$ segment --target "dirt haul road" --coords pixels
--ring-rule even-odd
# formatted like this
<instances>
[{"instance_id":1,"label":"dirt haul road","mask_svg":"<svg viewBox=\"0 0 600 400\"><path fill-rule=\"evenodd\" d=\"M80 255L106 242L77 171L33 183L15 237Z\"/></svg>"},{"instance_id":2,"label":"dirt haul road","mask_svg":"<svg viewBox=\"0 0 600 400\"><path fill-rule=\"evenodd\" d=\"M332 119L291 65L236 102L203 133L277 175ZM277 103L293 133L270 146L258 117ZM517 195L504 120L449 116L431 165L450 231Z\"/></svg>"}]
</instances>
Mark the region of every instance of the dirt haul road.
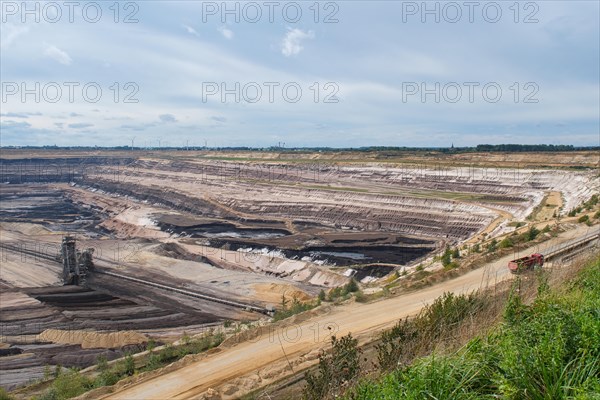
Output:
<instances>
[{"instance_id":1,"label":"dirt haul road","mask_svg":"<svg viewBox=\"0 0 600 400\"><path fill-rule=\"evenodd\" d=\"M445 292L466 293L495 284L511 277L506 263L515 256L510 255L449 281L411 293L367 304L354 303L331 308L329 313L321 314L290 326L288 330L280 328L265 332L259 337L246 341L176 370L134 384L104 398L129 400L168 399L180 399L197 398L210 389L216 389L225 398L235 398L281 378L287 373L291 373L290 366L296 366L295 371L315 363L317 350L326 346L332 333L341 336L350 332L364 344L381 330L392 326L403 317L416 314L424 305L430 303ZM521 255L539 251L544 252L561 243L598 231L597 227L582 226L567 232L554 239L521 251ZM282 369L275 374L274 367L282 363ZM243 376L250 377L244 381Z\"/></svg>"}]
</instances>

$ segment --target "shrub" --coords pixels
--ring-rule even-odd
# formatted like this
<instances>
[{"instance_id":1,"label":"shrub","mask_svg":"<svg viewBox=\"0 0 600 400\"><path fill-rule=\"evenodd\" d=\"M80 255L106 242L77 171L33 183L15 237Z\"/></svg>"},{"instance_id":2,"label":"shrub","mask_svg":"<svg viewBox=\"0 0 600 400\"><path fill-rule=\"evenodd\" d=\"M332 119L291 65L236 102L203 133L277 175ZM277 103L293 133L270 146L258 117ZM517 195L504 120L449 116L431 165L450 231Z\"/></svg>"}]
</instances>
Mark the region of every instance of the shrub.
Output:
<instances>
[{"instance_id":1,"label":"shrub","mask_svg":"<svg viewBox=\"0 0 600 400\"><path fill-rule=\"evenodd\" d=\"M447 267L451 262L451 254L449 253L444 253L441 258L441 262L443 267Z\"/></svg>"},{"instance_id":2,"label":"shrub","mask_svg":"<svg viewBox=\"0 0 600 400\"><path fill-rule=\"evenodd\" d=\"M487 248L487 252L490 253L494 252L497 248L498 240L494 238L488 245Z\"/></svg>"},{"instance_id":3,"label":"shrub","mask_svg":"<svg viewBox=\"0 0 600 400\"><path fill-rule=\"evenodd\" d=\"M315 302L300 302L297 298L293 298L291 305L288 306L288 301L282 301L282 308L276 311L273 317L274 321L278 321L289 317L296 314L315 308L319 303L319 301Z\"/></svg>"},{"instance_id":4,"label":"shrub","mask_svg":"<svg viewBox=\"0 0 600 400\"><path fill-rule=\"evenodd\" d=\"M551 229L550 225L546 225L543 229L542 231L543 233L547 233L551 231Z\"/></svg>"},{"instance_id":5,"label":"shrub","mask_svg":"<svg viewBox=\"0 0 600 400\"><path fill-rule=\"evenodd\" d=\"M331 353L320 352L319 359L318 369L316 373L308 372L305 375L306 385L303 390L304 397L308 399L321 399L329 396L336 397L340 395L359 375L361 369L360 364L360 357L361 351L358 347L358 341L349 334L339 339L332 335L331 342Z\"/></svg>"},{"instance_id":6,"label":"shrub","mask_svg":"<svg viewBox=\"0 0 600 400\"><path fill-rule=\"evenodd\" d=\"M154 339L150 339L146 345L146 350L148 351L152 351L156 346L156 341Z\"/></svg>"},{"instance_id":7,"label":"shrub","mask_svg":"<svg viewBox=\"0 0 600 400\"><path fill-rule=\"evenodd\" d=\"M346 285L332 289L329 293L328 298L329 301L333 301L339 298L345 298L349 294L354 292L358 292L360 288L359 289L358 283L353 277Z\"/></svg>"},{"instance_id":8,"label":"shrub","mask_svg":"<svg viewBox=\"0 0 600 400\"><path fill-rule=\"evenodd\" d=\"M92 381L75 370L69 369L54 380L52 387L55 394L55 399L60 400L67 399L81 395L93 387Z\"/></svg>"},{"instance_id":9,"label":"shrub","mask_svg":"<svg viewBox=\"0 0 600 400\"><path fill-rule=\"evenodd\" d=\"M513 243L510 237L506 236L501 242L500 240L499 247L502 248L508 248L513 247L514 244Z\"/></svg>"},{"instance_id":10,"label":"shrub","mask_svg":"<svg viewBox=\"0 0 600 400\"><path fill-rule=\"evenodd\" d=\"M452 253L452 258L455 259L460 258L460 252L458 248L455 248Z\"/></svg>"},{"instance_id":11,"label":"shrub","mask_svg":"<svg viewBox=\"0 0 600 400\"><path fill-rule=\"evenodd\" d=\"M535 239L539 234L540 232L535 226L531 226L529 230L522 235L522 240L525 241L531 241Z\"/></svg>"},{"instance_id":12,"label":"shrub","mask_svg":"<svg viewBox=\"0 0 600 400\"><path fill-rule=\"evenodd\" d=\"M578 221L580 223L584 223L589 221L589 217L588 215L584 215L580 217L579 216Z\"/></svg>"},{"instance_id":13,"label":"shrub","mask_svg":"<svg viewBox=\"0 0 600 400\"><path fill-rule=\"evenodd\" d=\"M318 299L321 301L324 301L326 299L326 295L324 290L322 289L321 289L318 295Z\"/></svg>"},{"instance_id":14,"label":"shrub","mask_svg":"<svg viewBox=\"0 0 600 400\"><path fill-rule=\"evenodd\" d=\"M9 395L7 391L4 388L0 387L0 400L13 400L13 397Z\"/></svg>"},{"instance_id":15,"label":"shrub","mask_svg":"<svg viewBox=\"0 0 600 400\"><path fill-rule=\"evenodd\" d=\"M375 346L378 353L378 362L381 369L386 370L401 364L403 360L409 360L414 357L418 348L417 339L423 340L426 346L430 345L438 338L444 335L451 335L454 328L458 326L459 322L474 312L483 304L481 299L476 294L462 295L455 295L451 293L444 293L444 295L438 298L431 304L427 306L413 319L405 319L400 321L391 329L382 333L380 344Z\"/></svg>"},{"instance_id":16,"label":"shrub","mask_svg":"<svg viewBox=\"0 0 600 400\"><path fill-rule=\"evenodd\" d=\"M346 285L345 290L348 293L358 292L359 288L357 281L353 278L351 278L350 282Z\"/></svg>"},{"instance_id":17,"label":"shrub","mask_svg":"<svg viewBox=\"0 0 600 400\"><path fill-rule=\"evenodd\" d=\"M381 343L375 346L378 354L377 358L379 367L383 370L388 370L392 368L397 367L401 360L402 355L407 355L411 354L411 349L407 348L407 344L412 342L413 339L417 337L418 333L413 322L406 319L399 321L392 329L382 332L381 337Z\"/></svg>"}]
</instances>

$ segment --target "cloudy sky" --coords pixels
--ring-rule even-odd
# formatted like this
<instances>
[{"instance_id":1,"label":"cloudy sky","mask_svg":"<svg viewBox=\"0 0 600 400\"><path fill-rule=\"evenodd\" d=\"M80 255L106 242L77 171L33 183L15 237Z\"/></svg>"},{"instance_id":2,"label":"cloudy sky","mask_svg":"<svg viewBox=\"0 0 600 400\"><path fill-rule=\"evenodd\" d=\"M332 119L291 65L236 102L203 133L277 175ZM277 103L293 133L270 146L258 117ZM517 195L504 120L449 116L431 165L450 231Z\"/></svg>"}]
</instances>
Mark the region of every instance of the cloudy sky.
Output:
<instances>
[{"instance_id":1,"label":"cloudy sky","mask_svg":"<svg viewBox=\"0 0 600 400\"><path fill-rule=\"evenodd\" d=\"M600 145L599 33L599 1L471 2L336 1L260 2L143 1L129 2L26 2L1 0L1 145L94 145L179 146L269 146L284 142L286 147L317 146L346 147L376 145L405 146L462 146L484 143L530 143Z\"/></svg>"}]
</instances>

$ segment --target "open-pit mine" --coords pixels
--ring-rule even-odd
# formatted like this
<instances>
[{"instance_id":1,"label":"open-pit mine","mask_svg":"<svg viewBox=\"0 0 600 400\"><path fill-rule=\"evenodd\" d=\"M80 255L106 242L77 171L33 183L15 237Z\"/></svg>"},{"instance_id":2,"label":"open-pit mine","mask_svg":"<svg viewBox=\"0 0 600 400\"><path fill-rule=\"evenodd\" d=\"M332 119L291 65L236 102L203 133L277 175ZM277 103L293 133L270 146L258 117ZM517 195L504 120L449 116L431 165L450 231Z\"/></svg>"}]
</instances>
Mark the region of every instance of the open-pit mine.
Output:
<instances>
[{"instance_id":1,"label":"open-pit mine","mask_svg":"<svg viewBox=\"0 0 600 400\"><path fill-rule=\"evenodd\" d=\"M44 378L49 366L86 368L95 365L100 355L112 360L144 350L151 341L159 345L212 329L225 332L244 323L266 324L287 300L314 301L319 294L356 280L363 288L373 290L395 274L398 280L426 264L435 268L436 257L447 247L469 246L511 232L519 220L553 224L598 191L597 154L590 152L543 154L438 154L331 152L119 151L47 150L43 151L3 150L1 162L0 195L1 262L0 275L0 384L9 391Z\"/></svg>"}]
</instances>

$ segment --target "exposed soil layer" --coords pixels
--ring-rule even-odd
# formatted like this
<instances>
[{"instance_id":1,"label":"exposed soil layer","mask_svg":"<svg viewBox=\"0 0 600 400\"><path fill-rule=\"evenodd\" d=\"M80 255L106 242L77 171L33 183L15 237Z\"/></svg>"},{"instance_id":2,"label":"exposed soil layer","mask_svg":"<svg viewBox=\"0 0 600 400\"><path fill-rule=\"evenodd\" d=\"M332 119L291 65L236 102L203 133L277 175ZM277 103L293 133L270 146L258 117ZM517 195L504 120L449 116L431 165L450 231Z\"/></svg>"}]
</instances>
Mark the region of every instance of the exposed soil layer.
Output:
<instances>
[{"instance_id":1,"label":"exposed soil layer","mask_svg":"<svg viewBox=\"0 0 600 400\"><path fill-rule=\"evenodd\" d=\"M305 228L293 234L286 230L274 228L259 228L247 222L243 224L213 223L186 225L182 214L177 220L183 225L167 224L159 221L158 226L164 231L186 237L211 239L210 246L232 250L264 249L270 252L277 252L287 258L296 260L301 259L322 262L331 265L341 266L370 263L392 263L403 265L426 255L435 248L435 241L395 234L382 235L376 232L350 233L329 233L324 226ZM322 243L326 246L308 246L301 243ZM168 216L171 221L173 216Z\"/></svg>"},{"instance_id":2,"label":"exposed soil layer","mask_svg":"<svg viewBox=\"0 0 600 400\"><path fill-rule=\"evenodd\" d=\"M73 202L64 191L41 186L0 185L0 196L2 200L0 206L0 220L6 222L15 222L38 223L53 231L63 231L93 233L103 230L97 226L105 216L91 205L85 205Z\"/></svg>"}]
</instances>

